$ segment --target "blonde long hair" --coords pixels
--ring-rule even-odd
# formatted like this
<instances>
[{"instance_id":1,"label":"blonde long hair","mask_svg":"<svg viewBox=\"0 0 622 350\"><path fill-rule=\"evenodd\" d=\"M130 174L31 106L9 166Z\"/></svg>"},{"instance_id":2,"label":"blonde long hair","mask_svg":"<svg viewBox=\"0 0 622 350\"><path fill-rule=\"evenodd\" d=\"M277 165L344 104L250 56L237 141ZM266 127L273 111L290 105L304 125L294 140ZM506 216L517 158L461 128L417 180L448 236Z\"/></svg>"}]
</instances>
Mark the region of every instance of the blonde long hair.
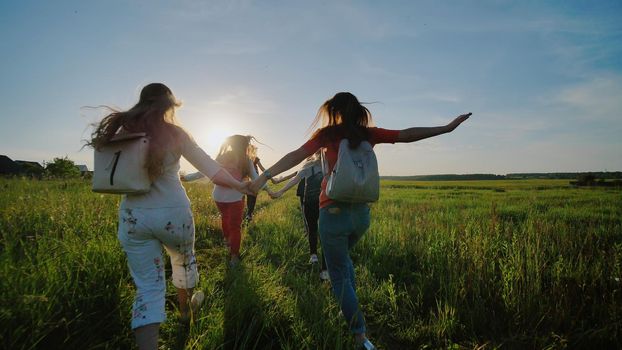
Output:
<instances>
[{"instance_id":1,"label":"blonde long hair","mask_svg":"<svg viewBox=\"0 0 622 350\"><path fill-rule=\"evenodd\" d=\"M216 160L223 166L232 165L236 167L241 173L243 178L249 176L250 172L249 166L250 154L250 143L253 137L249 135L231 135L225 140L221 146Z\"/></svg>"},{"instance_id":2,"label":"blonde long hair","mask_svg":"<svg viewBox=\"0 0 622 350\"><path fill-rule=\"evenodd\" d=\"M86 144L97 149L108 144L115 135L121 132L145 132L150 139L147 166L149 176L153 180L163 173L164 158L167 151L180 152L180 134L182 130L177 124L175 116L175 108L180 107L181 103L177 100L170 89L162 83L152 83L145 86L141 91L138 103L126 111L120 111L107 106L102 106L112 111L98 123L94 124L95 129L91 135L91 140Z\"/></svg>"}]
</instances>

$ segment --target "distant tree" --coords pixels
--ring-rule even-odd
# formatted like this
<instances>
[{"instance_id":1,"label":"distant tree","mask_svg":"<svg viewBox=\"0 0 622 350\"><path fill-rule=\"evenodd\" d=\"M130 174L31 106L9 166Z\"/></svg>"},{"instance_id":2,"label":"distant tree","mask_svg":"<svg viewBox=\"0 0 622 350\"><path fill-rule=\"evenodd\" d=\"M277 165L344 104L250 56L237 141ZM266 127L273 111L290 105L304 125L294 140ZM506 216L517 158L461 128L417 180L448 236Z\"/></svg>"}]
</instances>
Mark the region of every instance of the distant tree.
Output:
<instances>
[{"instance_id":1,"label":"distant tree","mask_svg":"<svg viewBox=\"0 0 622 350\"><path fill-rule=\"evenodd\" d=\"M75 163L66 156L62 158L54 158L52 162L46 164L45 172L47 176L58 178L73 178L80 177L81 174L79 170L75 165Z\"/></svg>"},{"instance_id":2,"label":"distant tree","mask_svg":"<svg viewBox=\"0 0 622 350\"><path fill-rule=\"evenodd\" d=\"M577 180L579 185L591 185L595 182L596 178L592 173L582 173L578 175Z\"/></svg>"}]
</instances>

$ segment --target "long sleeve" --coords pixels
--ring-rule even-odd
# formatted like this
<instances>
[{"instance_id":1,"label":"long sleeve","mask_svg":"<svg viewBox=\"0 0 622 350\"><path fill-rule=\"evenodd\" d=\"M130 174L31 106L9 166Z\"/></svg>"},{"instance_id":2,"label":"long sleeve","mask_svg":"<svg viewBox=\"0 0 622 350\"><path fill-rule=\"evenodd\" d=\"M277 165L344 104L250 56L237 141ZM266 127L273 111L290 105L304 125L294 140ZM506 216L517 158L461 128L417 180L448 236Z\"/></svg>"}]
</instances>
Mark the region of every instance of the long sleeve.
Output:
<instances>
[{"instance_id":1,"label":"long sleeve","mask_svg":"<svg viewBox=\"0 0 622 350\"><path fill-rule=\"evenodd\" d=\"M214 160L198 146L194 140L190 136L186 134L187 136L182 144L182 156L186 159L200 172L211 179L222 169L219 163ZM186 180L190 176L195 176L195 173L190 175L186 176ZM201 177L197 175L197 177L193 179L197 179Z\"/></svg>"}]
</instances>

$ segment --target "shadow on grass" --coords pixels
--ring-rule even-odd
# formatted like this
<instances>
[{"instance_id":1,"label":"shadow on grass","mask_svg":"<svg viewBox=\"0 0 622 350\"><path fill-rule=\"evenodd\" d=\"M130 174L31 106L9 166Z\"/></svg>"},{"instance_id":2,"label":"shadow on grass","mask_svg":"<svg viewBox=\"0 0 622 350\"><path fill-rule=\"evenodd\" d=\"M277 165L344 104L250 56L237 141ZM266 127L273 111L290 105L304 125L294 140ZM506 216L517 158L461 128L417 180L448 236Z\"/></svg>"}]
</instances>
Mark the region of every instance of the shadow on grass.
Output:
<instances>
[{"instance_id":1,"label":"shadow on grass","mask_svg":"<svg viewBox=\"0 0 622 350\"><path fill-rule=\"evenodd\" d=\"M224 315L224 340L223 349L264 349L279 348L279 340L278 335L274 328L270 326L271 321L266 312L268 307L258 291L261 281L250 273L242 262L236 266L228 268L225 278Z\"/></svg>"}]
</instances>

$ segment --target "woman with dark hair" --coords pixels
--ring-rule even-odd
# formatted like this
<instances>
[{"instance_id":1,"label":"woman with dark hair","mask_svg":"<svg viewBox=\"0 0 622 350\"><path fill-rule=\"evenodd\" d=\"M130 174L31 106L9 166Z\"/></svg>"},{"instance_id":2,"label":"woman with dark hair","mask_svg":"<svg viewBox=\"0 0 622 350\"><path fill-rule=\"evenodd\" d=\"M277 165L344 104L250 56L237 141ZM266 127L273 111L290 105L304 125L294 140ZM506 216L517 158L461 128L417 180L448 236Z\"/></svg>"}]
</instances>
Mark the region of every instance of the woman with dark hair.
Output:
<instances>
[{"instance_id":1,"label":"woman with dark hair","mask_svg":"<svg viewBox=\"0 0 622 350\"><path fill-rule=\"evenodd\" d=\"M119 210L118 238L126 254L130 271L136 286L136 293L131 322L139 349L157 349L159 326L165 319L165 293L166 286L162 246L166 249L171 260L173 285L177 288L180 316L180 321L188 323L204 299L203 292L193 293L198 277L194 248L195 228L189 200L181 184L179 174L181 155L199 170L214 181L246 193L246 185L234 178L200 148L189 134L176 123L174 110L180 105L169 88L162 83L152 83L142 89L138 103L127 111L113 110L96 125L88 145L97 149L108 144L113 137L118 134L144 132L150 139L146 166L152 183L148 193L123 195Z\"/></svg>"},{"instance_id":2,"label":"woman with dark hair","mask_svg":"<svg viewBox=\"0 0 622 350\"><path fill-rule=\"evenodd\" d=\"M328 167L327 174L330 174L337 161L339 146L342 139L348 139L350 149L357 148L364 140L373 145L381 143L413 142L453 131L472 114L471 113L460 115L447 125L435 127L416 127L400 130L390 130L371 127L371 115L368 109L362 105L354 95L348 92L340 92L321 105L313 126L321 120L323 127L316 131L311 138L299 148L289 153L264 172L251 184L250 189L255 192L269 179L295 166L320 149L324 148ZM366 349L375 349L366 336L366 325L357 299L354 269L348 252L361 238L368 229L370 222L370 209L366 203L335 202L326 195L327 176L322 183L322 191L320 195L320 211L319 226L320 240L327 264L333 292L339 303L345 319L358 345Z\"/></svg>"}]
</instances>

